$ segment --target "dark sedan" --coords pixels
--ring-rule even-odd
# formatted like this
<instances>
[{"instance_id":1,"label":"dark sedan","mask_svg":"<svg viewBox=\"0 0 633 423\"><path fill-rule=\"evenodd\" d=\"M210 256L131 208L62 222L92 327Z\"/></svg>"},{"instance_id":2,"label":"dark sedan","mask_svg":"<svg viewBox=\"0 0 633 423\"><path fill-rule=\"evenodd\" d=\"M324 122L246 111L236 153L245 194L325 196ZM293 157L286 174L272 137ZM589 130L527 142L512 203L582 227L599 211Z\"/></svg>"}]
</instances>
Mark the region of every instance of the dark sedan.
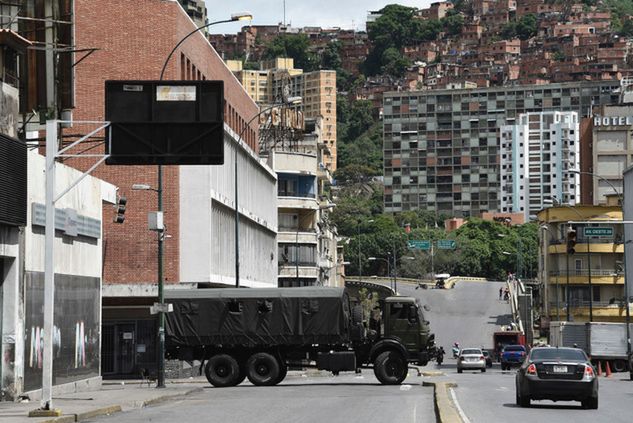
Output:
<instances>
[{"instance_id":1,"label":"dark sedan","mask_svg":"<svg viewBox=\"0 0 633 423\"><path fill-rule=\"evenodd\" d=\"M580 401L584 408L598 409L598 381L594 369L584 351L576 348L564 348L540 347L533 348L517 372L516 379L516 403L522 407L528 407L531 400L539 400L546 399L556 401Z\"/></svg>"}]
</instances>

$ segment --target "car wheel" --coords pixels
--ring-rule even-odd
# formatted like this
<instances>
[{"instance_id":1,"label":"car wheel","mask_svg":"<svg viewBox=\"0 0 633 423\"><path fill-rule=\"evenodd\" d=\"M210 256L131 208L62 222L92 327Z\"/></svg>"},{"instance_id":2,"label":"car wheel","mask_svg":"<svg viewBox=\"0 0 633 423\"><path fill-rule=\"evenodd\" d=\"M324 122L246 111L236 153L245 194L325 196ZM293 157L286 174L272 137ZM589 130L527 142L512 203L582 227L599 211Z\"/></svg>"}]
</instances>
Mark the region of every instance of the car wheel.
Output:
<instances>
[{"instance_id":1,"label":"car wheel","mask_svg":"<svg viewBox=\"0 0 633 423\"><path fill-rule=\"evenodd\" d=\"M218 354L213 356L208 360L204 370L205 375L208 381L215 387L225 387L234 386L238 383L240 376L240 368L236 359L227 354Z\"/></svg>"},{"instance_id":2,"label":"car wheel","mask_svg":"<svg viewBox=\"0 0 633 423\"><path fill-rule=\"evenodd\" d=\"M515 393L515 397L516 405L519 406L521 405L521 398L519 394L518 388L517 388Z\"/></svg>"},{"instance_id":3,"label":"car wheel","mask_svg":"<svg viewBox=\"0 0 633 423\"><path fill-rule=\"evenodd\" d=\"M408 368L407 363L399 353L395 351L385 351L378 355L378 356L374 362L374 373L377 379L384 385L399 385L406 377L408 373Z\"/></svg>"},{"instance_id":4,"label":"car wheel","mask_svg":"<svg viewBox=\"0 0 633 423\"><path fill-rule=\"evenodd\" d=\"M581 402L583 408L590 409L598 409L598 397L591 397Z\"/></svg>"},{"instance_id":5,"label":"car wheel","mask_svg":"<svg viewBox=\"0 0 633 423\"><path fill-rule=\"evenodd\" d=\"M482 374L484 372L486 372L486 368L485 367L481 369Z\"/></svg>"},{"instance_id":6,"label":"car wheel","mask_svg":"<svg viewBox=\"0 0 633 423\"><path fill-rule=\"evenodd\" d=\"M280 372L280 366L278 361L272 354L260 352L254 354L248 359L246 368L248 369L246 373L249 380L253 385L260 386L270 386L278 383Z\"/></svg>"},{"instance_id":7,"label":"car wheel","mask_svg":"<svg viewBox=\"0 0 633 423\"><path fill-rule=\"evenodd\" d=\"M529 397L519 396L519 405L524 408L530 407L531 401Z\"/></svg>"},{"instance_id":8,"label":"car wheel","mask_svg":"<svg viewBox=\"0 0 633 423\"><path fill-rule=\"evenodd\" d=\"M464 371L460 368L458 368L457 371L458 373L462 373Z\"/></svg>"}]
</instances>

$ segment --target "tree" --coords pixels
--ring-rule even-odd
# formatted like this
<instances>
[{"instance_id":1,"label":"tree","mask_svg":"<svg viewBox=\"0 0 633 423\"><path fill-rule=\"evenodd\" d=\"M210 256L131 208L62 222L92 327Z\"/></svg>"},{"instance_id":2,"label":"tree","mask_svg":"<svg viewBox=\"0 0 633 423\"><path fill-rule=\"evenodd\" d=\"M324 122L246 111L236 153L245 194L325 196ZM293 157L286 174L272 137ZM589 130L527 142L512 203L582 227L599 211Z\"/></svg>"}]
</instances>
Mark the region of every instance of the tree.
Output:
<instances>
[{"instance_id":1,"label":"tree","mask_svg":"<svg viewBox=\"0 0 633 423\"><path fill-rule=\"evenodd\" d=\"M342 60L340 54L341 46L339 42L334 41L329 43L326 47L322 54L321 59L321 66L323 69L334 70L338 71L342 65Z\"/></svg>"},{"instance_id":2,"label":"tree","mask_svg":"<svg viewBox=\"0 0 633 423\"><path fill-rule=\"evenodd\" d=\"M464 17L460 14L452 14L445 17L441 20L444 29L448 34L453 36L461 34L464 24Z\"/></svg>"},{"instance_id":3,"label":"tree","mask_svg":"<svg viewBox=\"0 0 633 423\"><path fill-rule=\"evenodd\" d=\"M310 44L308 36L304 34L280 34L269 43L266 48L263 55L263 59L274 59L280 57L288 57L294 59L294 66L305 71L313 71L318 69L318 61L316 55L310 51Z\"/></svg>"}]
</instances>

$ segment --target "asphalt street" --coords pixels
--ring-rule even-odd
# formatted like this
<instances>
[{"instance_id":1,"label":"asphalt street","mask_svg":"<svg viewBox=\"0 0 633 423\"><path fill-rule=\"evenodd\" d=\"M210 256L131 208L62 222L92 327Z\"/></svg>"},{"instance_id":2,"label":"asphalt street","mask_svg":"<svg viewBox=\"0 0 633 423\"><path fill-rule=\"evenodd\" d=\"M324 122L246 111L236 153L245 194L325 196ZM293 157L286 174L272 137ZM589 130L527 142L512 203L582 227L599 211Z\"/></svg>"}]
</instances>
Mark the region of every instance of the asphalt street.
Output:
<instances>
[{"instance_id":1,"label":"asphalt street","mask_svg":"<svg viewBox=\"0 0 633 423\"><path fill-rule=\"evenodd\" d=\"M415 285L403 284L398 284L398 291L400 295L414 296L420 299L421 303L430 306L430 311L425 314L436 337L437 346L443 346L449 355L454 342L458 342L462 348L473 347L493 348L492 333L498 331L502 325L508 325L511 320L511 314L510 305L506 302L498 299L498 289L506 284L499 282L460 282L452 289L415 289Z\"/></svg>"},{"instance_id":2,"label":"asphalt street","mask_svg":"<svg viewBox=\"0 0 633 423\"><path fill-rule=\"evenodd\" d=\"M364 369L362 374L345 373L335 377L330 375L317 376L289 377L279 385L272 387L255 387L247 381L237 387L227 388L214 388L210 386L186 399L154 407L123 413L110 417L95 418L92 422L116 420L123 422L181 422L278 423L282 422L305 423L395 422L428 423L435 422L432 387L422 387L423 377L419 377L412 370L402 386L383 386L374 378L372 369Z\"/></svg>"},{"instance_id":3,"label":"asphalt street","mask_svg":"<svg viewBox=\"0 0 633 423\"><path fill-rule=\"evenodd\" d=\"M613 374L610 378L600 377L599 398L599 410L583 410L578 402L532 401L531 408L521 408L515 404L515 370L501 371L497 363L485 373L466 371L461 374L456 374L455 360L449 359L442 369L447 376L440 378L456 382L455 395L460 406L470 422L510 422L514 423L555 422L593 423L600 422L632 422L631 405L633 398L633 382L628 380L628 373Z\"/></svg>"}]
</instances>

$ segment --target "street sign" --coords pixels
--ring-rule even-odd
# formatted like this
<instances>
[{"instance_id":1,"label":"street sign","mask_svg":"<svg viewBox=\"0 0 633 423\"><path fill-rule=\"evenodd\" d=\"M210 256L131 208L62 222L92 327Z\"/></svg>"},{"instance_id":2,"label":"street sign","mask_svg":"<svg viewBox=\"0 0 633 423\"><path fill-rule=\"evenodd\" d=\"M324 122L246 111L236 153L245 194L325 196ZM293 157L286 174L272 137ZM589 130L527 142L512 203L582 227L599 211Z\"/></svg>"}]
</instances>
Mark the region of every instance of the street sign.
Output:
<instances>
[{"instance_id":1,"label":"street sign","mask_svg":"<svg viewBox=\"0 0 633 423\"><path fill-rule=\"evenodd\" d=\"M613 236L613 228L607 227L585 227L584 230L584 236L587 237L609 237Z\"/></svg>"},{"instance_id":2,"label":"street sign","mask_svg":"<svg viewBox=\"0 0 633 423\"><path fill-rule=\"evenodd\" d=\"M150 314L165 313L173 312L173 304L169 303L154 303L154 305L150 306Z\"/></svg>"},{"instance_id":3,"label":"street sign","mask_svg":"<svg viewBox=\"0 0 633 423\"><path fill-rule=\"evenodd\" d=\"M428 240L409 240L408 242L407 240L408 248L411 249L426 250L430 250L431 246L431 242Z\"/></svg>"},{"instance_id":4,"label":"street sign","mask_svg":"<svg viewBox=\"0 0 633 423\"><path fill-rule=\"evenodd\" d=\"M439 240L438 239L437 244L438 249L449 249L451 250L456 248L456 241L454 240Z\"/></svg>"}]
</instances>

